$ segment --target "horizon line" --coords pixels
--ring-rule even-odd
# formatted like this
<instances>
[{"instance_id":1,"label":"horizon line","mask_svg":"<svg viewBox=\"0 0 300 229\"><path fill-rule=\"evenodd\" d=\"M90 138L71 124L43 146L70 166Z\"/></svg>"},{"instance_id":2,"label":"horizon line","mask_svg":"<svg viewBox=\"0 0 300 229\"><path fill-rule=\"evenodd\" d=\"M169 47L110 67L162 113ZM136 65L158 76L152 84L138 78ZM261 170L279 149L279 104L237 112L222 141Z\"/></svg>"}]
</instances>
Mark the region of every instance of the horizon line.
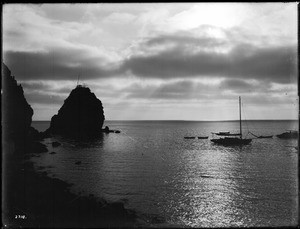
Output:
<instances>
[{"instance_id":1,"label":"horizon line","mask_svg":"<svg viewBox=\"0 0 300 229\"><path fill-rule=\"evenodd\" d=\"M173 119L157 120L129 120L121 120L117 119L115 120L111 119L113 120L104 120L104 122L107 121L175 121L180 122L178 121L185 122L218 122L235 121L239 121L239 119L235 119L221 120L183 120L177 119L171 120ZM241 120L245 122L246 121L300 121L297 119L249 119L245 120ZM49 122L52 120L31 120L34 121L45 122Z\"/></svg>"}]
</instances>

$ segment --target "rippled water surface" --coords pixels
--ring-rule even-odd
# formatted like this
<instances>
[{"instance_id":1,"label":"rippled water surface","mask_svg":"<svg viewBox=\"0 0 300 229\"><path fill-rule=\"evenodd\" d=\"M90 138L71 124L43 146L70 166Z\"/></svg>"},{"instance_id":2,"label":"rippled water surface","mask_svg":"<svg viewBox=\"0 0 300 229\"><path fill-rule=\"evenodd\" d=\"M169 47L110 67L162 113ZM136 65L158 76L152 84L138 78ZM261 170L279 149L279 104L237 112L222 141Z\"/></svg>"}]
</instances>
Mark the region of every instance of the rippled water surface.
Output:
<instances>
[{"instance_id":1,"label":"rippled water surface","mask_svg":"<svg viewBox=\"0 0 300 229\"><path fill-rule=\"evenodd\" d=\"M239 122L195 122L173 121L108 121L104 124L111 128L121 130L120 134L111 133L91 142L77 142L57 136L58 137L44 140L50 151L37 158L33 158L37 168L41 168L48 172L49 176L54 176L73 184L73 191L85 195L91 194L112 201L123 201L127 208L136 210L150 225L208 227L231 226L268 226L295 225L298 221L298 153L294 147L298 144L297 140L267 139L254 139L250 145L241 147L228 147L218 146L209 141L212 137L211 132L228 131L237 132L239 128ZM298 129L298 122L292 121L251 121L243 126L245 135L250 131L259 135L273 135L282 133L287 129ZM44 130L49 126L49 122L34 122L33 126L40 130ZM184 139L184 136L209 136L209 139ZM62 146L54 148L50 145L53 140L61 142ZM57 154L50 154L53 150ZM81 160L81 164L74 164Z\"/></svg>"}]
</instances>

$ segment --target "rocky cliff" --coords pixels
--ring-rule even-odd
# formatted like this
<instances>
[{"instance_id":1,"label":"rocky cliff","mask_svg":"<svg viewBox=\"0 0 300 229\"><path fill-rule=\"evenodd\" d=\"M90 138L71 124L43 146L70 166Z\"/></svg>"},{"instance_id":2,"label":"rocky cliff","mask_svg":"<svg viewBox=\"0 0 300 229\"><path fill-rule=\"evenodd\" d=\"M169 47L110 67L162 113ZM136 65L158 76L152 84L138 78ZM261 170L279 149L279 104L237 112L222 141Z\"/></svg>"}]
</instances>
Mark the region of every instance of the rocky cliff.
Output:
<instances>
[{"instance_id":1,"label":"rocky cliff","mask_svg":"<svg viewBox=\"0 0 300 229\"><path fill-rule=\"evenodd\" d=\"M68 98L65 100L63 105L58 112L58 114L53 116L51 120L50 128L46 132L53 134L57 134L66 135L74 137L92 137L100 134L105 117L104 118L104 113L102 103L95 95L95 94L91 92L89 88L80 85L72 90Z\"/></svg>"},{"instance_id":2,"label":"rocky cliff","mask_svg":"<svg viewBox=\"0 0 300 229\"><path fill-rule=\"evenodd\" d=\"M1 95L2 99L2 123L4 138L4 140L11 140L21 147L30 130L31 122L32 120L33 110L26 100L24 94L22 86L17 84L17 82L7 66L3 62L2 67L2 91Z\"/></svg>"}]
</instances>

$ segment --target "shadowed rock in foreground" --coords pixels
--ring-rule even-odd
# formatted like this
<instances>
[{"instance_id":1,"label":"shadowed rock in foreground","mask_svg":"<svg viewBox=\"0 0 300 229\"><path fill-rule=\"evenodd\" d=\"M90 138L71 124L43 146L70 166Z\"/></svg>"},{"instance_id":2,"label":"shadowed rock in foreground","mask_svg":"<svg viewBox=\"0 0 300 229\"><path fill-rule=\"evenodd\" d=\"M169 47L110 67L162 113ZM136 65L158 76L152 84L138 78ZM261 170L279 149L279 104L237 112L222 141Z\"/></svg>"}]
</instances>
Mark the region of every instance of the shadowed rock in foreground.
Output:
<instances>
[{"instance_id":1,"label":"shadowed rock in foreground","mask_svg":"<svg viewBox=\"0 0 300 229\"><path fill-rule=\"evenodd\" d=\"M22 86L17 84L17 82L6 65L2 62L2 87L3 93L1 93L2 101L2 126L4 134L5 143L10 140L10 144L16 143L13 147L22 147L25 143L26 138L30 130L31 123L33 114L33 110L26 100L24 94Z\"/></svg>"},{"instance_id":2,"label":"shadowed rock in foreground","mask_svg":"<svg viewBox=\"0 0 300 229\"><path fill-rule=\"evenodd\" d=\"M102 129L102 126L105 118L102 103L95 95L95 94L91 92L89 88L80 85L72 90L68 98L65 100L63 105L58 112L58 114L53 116L51 120L50 128L46 131L47 133L65 135L73 137L93 137L99 135Z\"/></svg>"}]
</instances>

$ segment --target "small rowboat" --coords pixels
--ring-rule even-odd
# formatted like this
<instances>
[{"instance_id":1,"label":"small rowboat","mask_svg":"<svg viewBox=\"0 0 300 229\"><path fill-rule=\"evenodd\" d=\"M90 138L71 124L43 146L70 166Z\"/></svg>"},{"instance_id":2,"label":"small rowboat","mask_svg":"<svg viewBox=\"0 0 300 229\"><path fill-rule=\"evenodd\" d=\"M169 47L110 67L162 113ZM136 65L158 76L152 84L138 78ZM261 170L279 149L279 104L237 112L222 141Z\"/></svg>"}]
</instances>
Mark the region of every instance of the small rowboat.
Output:
<instances>
[{"instance_id":1,"label":"small rowboat","mask_svg":"<svg viewBox=\"0 0 300 229\"><path fill-rule=\"evenodd\" d=\"M259 136L256 138L272 138L274 136L272 135L268 136Z\"/></svg>"},{"instance_id":2,"label":"small rowboat","mask_svg":"<svg viewBox=\"0 0 300 229\"><path fill-rule=\"evenodd\" d=\"M207 137L198 137L198 139L208 139L208 135Z\"/></svg>"}]
</instances>

